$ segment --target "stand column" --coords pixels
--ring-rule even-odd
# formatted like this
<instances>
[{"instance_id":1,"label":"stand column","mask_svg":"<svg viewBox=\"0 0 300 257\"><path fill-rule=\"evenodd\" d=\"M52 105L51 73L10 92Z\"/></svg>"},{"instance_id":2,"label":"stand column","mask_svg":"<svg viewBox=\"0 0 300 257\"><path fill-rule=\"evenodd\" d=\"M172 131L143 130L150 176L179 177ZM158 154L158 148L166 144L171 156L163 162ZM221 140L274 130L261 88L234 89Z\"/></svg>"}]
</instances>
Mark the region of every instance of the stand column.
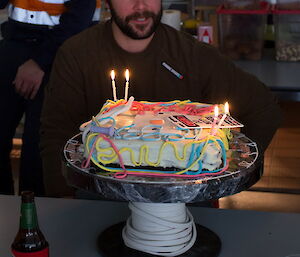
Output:
<instances>
[{"instance_id":1,"label":"stand column","mask_svg":"<svg viewBox=\"0 0 300 257\"><path fill-rule=\"evenodd\" d=\"M129 207L131 211L131 216L127 219L126 223L120 223L109 228L100 235L98 239L99 248L105 257L114 257L121 256L125 257L154 256L165 256L214 257L218 256L221 246L220 240L216 234L208 229L199 225L195 225L193 217L184 203L144 203L130 202Z\"/></svg>"}]
</instances>

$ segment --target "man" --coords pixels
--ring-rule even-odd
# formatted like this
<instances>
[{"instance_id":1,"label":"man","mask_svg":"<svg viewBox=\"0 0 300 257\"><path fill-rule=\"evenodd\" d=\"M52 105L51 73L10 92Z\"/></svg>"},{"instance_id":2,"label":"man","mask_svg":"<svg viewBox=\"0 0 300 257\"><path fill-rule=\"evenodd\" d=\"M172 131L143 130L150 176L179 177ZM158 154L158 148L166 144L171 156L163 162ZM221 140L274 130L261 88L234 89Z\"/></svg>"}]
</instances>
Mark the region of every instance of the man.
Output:
<instances>
[{"instance_id":1,"label":"man","mask_svg":"<svg viewBox=\"0 0 300 257\"><path fill-rule=\"evenodd\" d=\"M47 92L42 118L42 142L41 147L45 170L45 183L50 195L65 195L69 192L61 172L60 162L61 150L68 139L78 132L79 125L98 113L100 108L106 99L112 99L112 93L109 73L113 68L117 73L116 82L119 99L124 97L124 79L123 72L127 67L131 72L129 94L134 96L136 100L165 101L176 99L197 101L208 103L223 103L229 100L231 107L231 114L245 125L244 133L257 142L262 152L266 149L279 123L280 117L280 111L268 89L254 77L238 69L226 58L219 54L217 50L210 46L197 41L189 35L178 32L170 27L160 23L162 9L160 0L111 0L107 2L111 10L112 18L109 22L95 26L67 41L59 51L56 58ZM166 68L166 63L181 76L176 76Z\"/></svg>"},{"instance_id":2,"label":"man","mask_svg":"<svg viewBox=\"0 0 300 257\"><path fill-rule=\"evenodd\" d=\"M48 79L48 75L57 49L64 40L86 28L92 24L96 6L96 0L54 0L50 1L42 0L29 1L25 0L0 0L0 8L8 7L9 20L1 25L3 39L0 43L0 107L2 123L0 130L0 193L13 194L14 190L10 160L10 152L12 148L12 141L16 129L24 113L25 117L24 131L22 137L22 151L20 163L19 186L19 191L28 190L34 191L38 195L43 195L44 191L42 175L42 168L39 150L39 140L40 114L42 106L44 85Z\"/></svg>"}]
</instances>

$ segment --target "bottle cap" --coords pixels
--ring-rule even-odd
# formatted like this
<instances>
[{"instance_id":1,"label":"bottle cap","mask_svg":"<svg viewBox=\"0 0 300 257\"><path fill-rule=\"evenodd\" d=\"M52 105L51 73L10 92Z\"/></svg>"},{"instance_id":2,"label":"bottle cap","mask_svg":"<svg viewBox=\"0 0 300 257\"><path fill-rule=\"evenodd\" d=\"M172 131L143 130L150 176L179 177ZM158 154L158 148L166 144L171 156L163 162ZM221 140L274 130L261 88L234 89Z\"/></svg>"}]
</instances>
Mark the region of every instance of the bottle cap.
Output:
<instances>
[{"instance_id":1,"label":"bottle cap","mask_svg":"<svg viewBox=\"0 0 300 257\"><path fill-rule=\"evenodd\" d=\"M23 191L21 192L22 202L27 203L33 202L34 198L34 192L30 191Z\"/></svg>"},{"instance_id":2,"label":"bottle cap","mask_svg":"<svg viewBox=\"0 0 300 257\"><path fill-rule=\"evenodd\" d=\"M188 19L183 22L183 27L187 29L188 28L197 28L198 24L199 26L199 21L195 19Z\"/></svg>"}]
</instances>

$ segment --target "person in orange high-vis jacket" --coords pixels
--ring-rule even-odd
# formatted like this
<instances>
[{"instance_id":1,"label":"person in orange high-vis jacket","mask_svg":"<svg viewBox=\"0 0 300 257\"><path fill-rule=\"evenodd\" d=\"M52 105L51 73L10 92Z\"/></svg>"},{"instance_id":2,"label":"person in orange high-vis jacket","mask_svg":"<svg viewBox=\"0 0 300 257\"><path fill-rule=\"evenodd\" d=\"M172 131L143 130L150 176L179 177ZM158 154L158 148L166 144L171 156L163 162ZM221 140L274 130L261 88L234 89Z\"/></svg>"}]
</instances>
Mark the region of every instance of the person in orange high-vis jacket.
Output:
<instances>
[{"instance_id":1,"label":"person in orange high-vis jacket","mask_svg":"<svg viewBox=\"0 0 300 257\"><path fill-rule=\"evenodd\" d=\"M1 33L3 38L0 42L0 108L2 124L0 128L0 194L13 194L14 190L10 160L10 154L12 147L12 140L15 134L16 128L24 114L25 119L22 137L22 143L19 178L19 191L28 190L34 191L38 195L44 195L44 191L41 161L39 151L39 138L40 116L43 99L43 88L47 82L52 63L58 48L66 39L88 27L100 19L100 5L98 0L0 0L0 9L7 7L9 19L1 25Z\"/></svg>"}]
</instances>

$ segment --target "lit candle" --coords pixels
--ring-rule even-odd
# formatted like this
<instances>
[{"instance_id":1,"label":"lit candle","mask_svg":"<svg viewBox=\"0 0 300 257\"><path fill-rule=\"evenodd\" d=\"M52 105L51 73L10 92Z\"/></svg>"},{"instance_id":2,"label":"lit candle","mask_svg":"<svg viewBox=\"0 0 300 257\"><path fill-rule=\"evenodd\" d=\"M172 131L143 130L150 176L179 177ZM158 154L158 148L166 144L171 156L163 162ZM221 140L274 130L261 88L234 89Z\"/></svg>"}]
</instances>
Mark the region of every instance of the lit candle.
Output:
<instances>
[{"instance_id":1,"label":"lit candle","mask_svg":"<svg viewBox=\"0 0 300 257\"><path fill-rule=\"evenodd\" d=\"M129 82L129 71L130 70L126 69L125 74L126 81L125 88L125 100L126 102L128 98L128 94Z\"/></svg>"},{"instance_id":2,"label":"lit candle","mask_svg":"<svg viewBox=\"0 0 300 257\"><path fill-rule=\"evenodd\" d=\"M217 105L215 105L214 110L214 119L212 125L211 134L214 135L215 135L216 131L215 127L216 125L219 113L219 110Z\"/></svg>"},{"instance_id":3,"label":"lit candle","mask_svg":"<svg viewBox=\"0 0 300 257\"><path fill-rule=\"evenodd\" d=\"M116 103L117 100L116 90L115 79L115 73L113 69L111 72L112 86L113 94L113 98Z\"/></svg>"},{"instance_id":4,"label":"lit candle","mask_svg":"<svg viewBox=\"0 0 300 257\"><path fill-rule=\"evenodd\" d=\"M223 114L221 119L217 126L217 129L219 129L223 123L225 119L229 112L229 106L228 102L226 102L224 108L224 114Z\"/></svg>"}]
</instances>

